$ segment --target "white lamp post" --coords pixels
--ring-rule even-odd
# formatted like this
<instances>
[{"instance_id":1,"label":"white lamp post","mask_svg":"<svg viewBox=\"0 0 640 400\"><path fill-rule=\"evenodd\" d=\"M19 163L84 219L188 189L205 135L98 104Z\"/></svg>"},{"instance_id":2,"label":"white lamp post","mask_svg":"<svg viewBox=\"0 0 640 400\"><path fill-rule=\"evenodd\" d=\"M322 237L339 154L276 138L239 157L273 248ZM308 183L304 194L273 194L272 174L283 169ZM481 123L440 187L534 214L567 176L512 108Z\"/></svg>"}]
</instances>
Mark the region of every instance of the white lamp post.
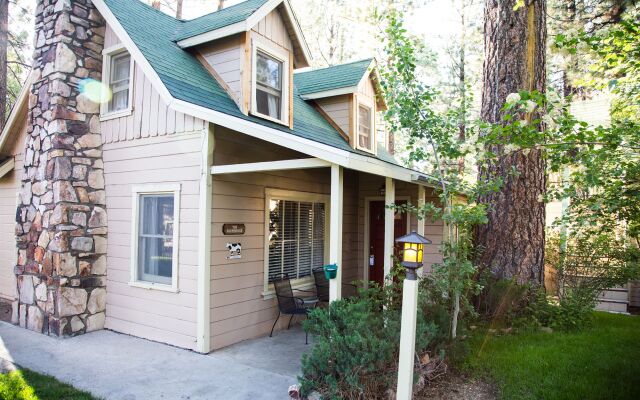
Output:
<instances>
[{"instance_id":1,"label":"white lamp post","mask_svg":"<svg viewBox=\"0 0 640 400\"><path fill-rule=\"evenodd\" d=\"M400 338L400 350L398 370L398 378L396 395L396 399L401 400L408 400L412 398L413 378L414 369L416 328L418 296L418 282L416 274L416 270L422 267L424 248L425 243L430 245L431 241L416 233L414 232L394 240L398 243L403 243L402 262L400 264L406 268L406 277L403 284L403 295L401 329Z\"/></svg>"}]
</instances>

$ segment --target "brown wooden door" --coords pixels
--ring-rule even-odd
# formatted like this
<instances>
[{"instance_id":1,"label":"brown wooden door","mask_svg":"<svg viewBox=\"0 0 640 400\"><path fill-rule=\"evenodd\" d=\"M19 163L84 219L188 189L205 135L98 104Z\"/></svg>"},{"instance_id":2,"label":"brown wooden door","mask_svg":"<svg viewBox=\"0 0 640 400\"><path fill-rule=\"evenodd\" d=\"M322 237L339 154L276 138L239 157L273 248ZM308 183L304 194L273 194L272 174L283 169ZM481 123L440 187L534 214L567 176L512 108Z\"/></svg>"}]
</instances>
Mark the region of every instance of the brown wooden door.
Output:
<instances>
[{"instance_id":1,"label":"brown wooden door","mask_svg":"<svg viewBox=\"0 0 640 400\"><path fill-rule=\"evenodd\" d=\"M378 282L381 286L384 282L384 237L385 223L384 219L385 213L384 201L371 201L369 211L369 248L369 281ZM394 220L394 239L403 235L407 234L407 218L405 213L400 214L396 213ZM395 204L403 204L407 201L399 201Z\"/></svg>"}]
</instances>

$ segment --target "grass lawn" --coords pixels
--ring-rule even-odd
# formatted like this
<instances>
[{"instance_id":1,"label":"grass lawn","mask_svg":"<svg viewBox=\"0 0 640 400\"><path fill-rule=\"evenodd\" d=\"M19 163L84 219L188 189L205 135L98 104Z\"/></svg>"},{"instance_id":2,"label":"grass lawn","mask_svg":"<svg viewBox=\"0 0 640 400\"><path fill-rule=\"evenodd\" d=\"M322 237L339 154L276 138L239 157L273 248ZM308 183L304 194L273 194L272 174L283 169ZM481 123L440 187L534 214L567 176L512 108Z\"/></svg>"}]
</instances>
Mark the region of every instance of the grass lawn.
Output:
<instances>
[{"instance_id":1,"label":"grass lawn","mask_svg":"<svg viewBox=\"0 0 640 400\"><path fill-rule=\"evenodd\" d=\"M471 351L463 366L464 370L475 376L493 381L500 390L500 399L640 399L640 317L600 313L595 313L592 326L580 332L572 333L549 333L539 332L500 336L483 334L483 330L477 332L471 340Z\"/></svg>"},{"instance_id":2,"label":"grass lawn","mask_svg":"<svg viewBox=\"0 0 640 400\"><path fill-rule=\"evenodd\" d=\"M55 378L37 373L26 369L0 374L0 400L92 400L96 399L88 393L76 389L69 385L59 382Z\"/></svg>"}]
</instances>

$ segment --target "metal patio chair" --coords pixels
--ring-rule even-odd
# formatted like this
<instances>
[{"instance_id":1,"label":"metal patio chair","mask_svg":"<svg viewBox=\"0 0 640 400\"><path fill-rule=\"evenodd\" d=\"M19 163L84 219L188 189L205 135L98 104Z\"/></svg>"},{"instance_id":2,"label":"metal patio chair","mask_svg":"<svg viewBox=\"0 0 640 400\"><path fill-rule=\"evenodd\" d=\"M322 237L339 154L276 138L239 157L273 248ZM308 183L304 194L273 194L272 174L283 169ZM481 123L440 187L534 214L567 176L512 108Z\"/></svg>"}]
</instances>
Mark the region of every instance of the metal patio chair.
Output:
<instances>
[{"instance_id":1,"label":"metal patio chair","mask_svg":"<svg viewBox=\"0 0 640 400\"><path fill-rule=\"evenodd\" d=\"M324 303L329 303L329 281L326 277L323 267L317 267L312 270L312 272L314 279L318 301ZM354 294L357 294L357 286L352 284L342 283L343 289L347 288L351 291L354 291Z\"/></svg>"},{"instance_id":2,"label":"metal patio chair","mask_svg":"<svg viewBox=\"0 0 640 400\"><path fill-rule=\"evenodd\" d=\"M306 297L294 296L290 281L288 274L278 274L273 282L278 302L278 316L271 329L270 337L272 337L273 331L281 315L290 315L290 319L287 328L289 330L292 319L296 315L307 315L310 310L317 304L318 298L314 296L312 297ZM305 330L305 344L308 344L308 334ZM313 292L301 290L295 290L299 292L313 293Z\"/></svg>"}]
</instances>

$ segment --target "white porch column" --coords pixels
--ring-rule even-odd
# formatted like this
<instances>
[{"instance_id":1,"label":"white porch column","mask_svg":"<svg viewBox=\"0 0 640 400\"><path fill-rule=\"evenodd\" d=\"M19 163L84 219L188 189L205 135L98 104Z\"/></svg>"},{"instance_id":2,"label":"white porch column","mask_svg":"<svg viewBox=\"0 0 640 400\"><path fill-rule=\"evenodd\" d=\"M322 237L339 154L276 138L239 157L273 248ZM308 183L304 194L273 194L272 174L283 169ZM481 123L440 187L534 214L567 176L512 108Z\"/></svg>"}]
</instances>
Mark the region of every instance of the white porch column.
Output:
<instances>
[{"instance_id":1,"label":"white porch column","mask_svg":"<svg viewBox=\"0 0 640 400\"><path fill-rule=\"evenodd\" d=\"M329 300L333 301L341 299L342 275L343 268L342 261L342 236L343 228L342 224L343 214L343 168L336 164L331 164L331 187L330 210L330 226L329 249L329 263L338 265L337 276L329 281Z\"/></svg>"},{"instance_id":2,"label":"white porch column","mask_svg":"<svg viewBox=\"0 0 640 400\"><path fill-rule=\"evenodd\" d=\"M384 219L385 223L384 242L384 279L386 280L391 271L393 259L394 239L394 217L395 213L394 209L387 207L395 203L395 183L393 179L389 177L386 177L385 186L385 210Z\"/></svg>"},{"instance_id":3,"label":"white porch column","mask_svg":"<svg viewBox=\"0 0 640 400\"><path fill-rule=\"evenodd\" d=\"M426 190L424 186L418 184L418 196L417 200L418 204L418 208L420 209L424 206L426 199ZM426 235L425 234L425 220L418 219L417 224L417 233L422 236ZM422 267L417 270L417 274L418 278L422 278L424 271L424 267Z\"/></svg>"},{"instance_id":4,"label":"white porch column","mask_svg":"<svg viewBox=\"0 0 640 400\"><path fill-rule=\"evenodd\" d=\"M207 353L211 350L210 345L211 330L210 323L211 303L210 305L211 285L210 273L211 267L211 231L212 209L212 184L213 178L209 170L213 162L214 140L214 124L208 124L202 132L201 145L201 172L199 188L199 212L198 235L198 269L197 292L197 351L201 353Z\"/></svg>"}]
</instances>

